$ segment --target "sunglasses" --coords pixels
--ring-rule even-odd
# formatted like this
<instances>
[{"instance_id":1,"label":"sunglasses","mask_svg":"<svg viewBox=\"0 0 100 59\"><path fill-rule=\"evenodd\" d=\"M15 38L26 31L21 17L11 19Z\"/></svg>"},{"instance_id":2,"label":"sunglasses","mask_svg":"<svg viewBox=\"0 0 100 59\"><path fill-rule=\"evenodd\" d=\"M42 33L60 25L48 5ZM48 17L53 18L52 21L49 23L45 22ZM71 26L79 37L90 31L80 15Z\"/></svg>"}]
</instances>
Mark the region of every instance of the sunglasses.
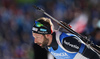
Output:
<instances>
[{"instance_id":1,"label":"sunglasses","mask_svg":"<svg viewBox=\"0 0 100 59\"><path fill-rule=\"evenodd\" d=\"M40 26L47 28L47 27L40 23L41 22L35 21L35 26L38 27L42 27ZM40 31L47 31L47 29L40 28Z\"/></svg>"},{"instance_id":2,"label":"sunglasses","mask_svg":"<svg viewBox=\"0 0 100 59\"><path fill-rule=\"evenodd\" d=\"M35 25L36 27L40 27L44 25L39 22L35 21Z\"/></svg>"}]
</instances>

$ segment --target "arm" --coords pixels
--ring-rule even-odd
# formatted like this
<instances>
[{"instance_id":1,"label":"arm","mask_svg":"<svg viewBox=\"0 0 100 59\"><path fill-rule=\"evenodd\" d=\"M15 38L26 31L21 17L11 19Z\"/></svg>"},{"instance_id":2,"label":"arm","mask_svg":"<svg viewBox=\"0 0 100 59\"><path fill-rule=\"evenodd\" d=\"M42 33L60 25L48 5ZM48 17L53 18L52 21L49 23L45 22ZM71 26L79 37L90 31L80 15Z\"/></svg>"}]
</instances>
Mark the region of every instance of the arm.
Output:
<instances>
[{"instance_id":1,"label":"arm","mask_svg":"<svg viewBox=\"0 0 100 59\"><path fill-rule=\"evenodd\" d=\"M67 37L63 39L62 44L64 48L72 52L78 52L80 47L82 43L78 42L78 40L76 39L79 39L74 36L70 36L72 37Z\"/></svg>"},{"instance_id":2,"label":"arm","mask_svg":"<svg viewBox=\"0 0 100 59\"><path fill-rule=\"evenodd\" d=\"M62 44L64 48L72 52L79 52L79 50L81 46L82 43L79 42L77 37L73 36L71 37L67 37L63 39ZM99 59L100 59L100 56L98 55L92 50L86 46L85 47L85 48L82 53L82 55L86 57L92 59L96 59L94 58Z\"/></svg>"}]
</instances>

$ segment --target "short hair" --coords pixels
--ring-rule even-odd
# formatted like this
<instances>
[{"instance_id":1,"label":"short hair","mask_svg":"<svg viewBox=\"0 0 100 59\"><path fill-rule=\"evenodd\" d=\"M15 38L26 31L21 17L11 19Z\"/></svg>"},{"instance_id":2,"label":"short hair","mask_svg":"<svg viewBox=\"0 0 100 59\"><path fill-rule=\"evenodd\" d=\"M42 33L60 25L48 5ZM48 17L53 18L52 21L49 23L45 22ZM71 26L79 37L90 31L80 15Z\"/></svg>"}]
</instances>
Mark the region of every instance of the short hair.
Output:
<instances>
[{"instance_id":1,"label":"short hair","mask_svg":"<svg viewBox=\"0 0 100 59\"><path fill-rule=\"evenodd\" d=\"M44 17L42 17L36 20L36 21L40 22L42 24L47 27L48 27L53 31L54 30L54 26L53 23L52 23L50 18Z\"/></svg>"}]
</instances>

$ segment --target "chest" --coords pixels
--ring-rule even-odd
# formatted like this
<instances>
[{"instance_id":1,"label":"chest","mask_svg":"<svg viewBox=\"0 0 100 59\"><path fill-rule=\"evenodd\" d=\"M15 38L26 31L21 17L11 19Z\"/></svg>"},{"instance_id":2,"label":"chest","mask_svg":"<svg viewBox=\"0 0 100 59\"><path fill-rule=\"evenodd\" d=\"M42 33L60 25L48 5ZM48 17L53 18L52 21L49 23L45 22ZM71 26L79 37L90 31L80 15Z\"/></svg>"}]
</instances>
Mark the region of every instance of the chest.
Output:
<instances>
[{"instance_id":1,"label":"chest","mask_svg":"<svg viewBox=\"0 0 100 59\"><path fill-rule=\"evenodd\" d=\"M51 47L48 49L51 54L57 59L73 59L77 53L71 53L64 51L58 44L58 49L57 50L53 50L53 48Z\"/></svg>"}]
</instances>

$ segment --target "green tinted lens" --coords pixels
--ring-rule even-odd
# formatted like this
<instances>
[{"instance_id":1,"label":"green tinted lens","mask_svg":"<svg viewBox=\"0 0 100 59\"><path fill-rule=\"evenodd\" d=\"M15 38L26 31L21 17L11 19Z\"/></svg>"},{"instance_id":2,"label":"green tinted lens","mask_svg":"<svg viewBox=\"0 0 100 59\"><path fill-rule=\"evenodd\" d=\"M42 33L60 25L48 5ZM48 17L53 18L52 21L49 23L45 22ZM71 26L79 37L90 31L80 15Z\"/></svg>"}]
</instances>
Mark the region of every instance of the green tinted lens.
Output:
<instances>
[{"instance_id":1,"label":"green tinted lens","mask_svg":"<svg viewBox=\"0 0 100 59\"><path fill-rule=\"evenodd\" d=\"M36 27L40 27L44 25L39 22L35 21Z\"/></svg>"}]
</instances>

